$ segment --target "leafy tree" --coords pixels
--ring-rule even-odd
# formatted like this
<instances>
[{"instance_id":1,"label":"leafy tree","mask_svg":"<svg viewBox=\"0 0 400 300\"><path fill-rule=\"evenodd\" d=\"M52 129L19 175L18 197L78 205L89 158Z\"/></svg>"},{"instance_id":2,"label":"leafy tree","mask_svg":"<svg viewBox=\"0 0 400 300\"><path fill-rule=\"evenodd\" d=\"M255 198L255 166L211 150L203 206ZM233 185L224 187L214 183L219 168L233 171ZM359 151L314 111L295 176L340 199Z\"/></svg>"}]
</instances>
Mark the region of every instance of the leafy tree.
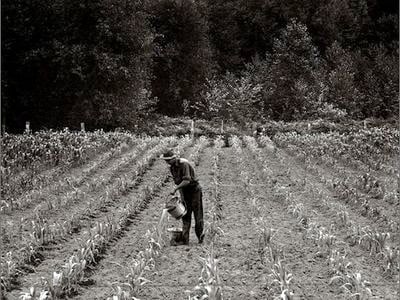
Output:
<instances>
[{"instance_id":1,"label":"leafy tree","mask_svg":"<svg viewBox=\"0 0 400 300\"><path fill-rule=\"evenodd\" d=\"M356 83L355 78L357 71L357 67L354 61L352 54L341 47L336 41L327 51L326 56L328 64L329 72L327 80L327 85L328 91L326 97L327 102L350 113L355 117L360 116L362 107L361 102L364 96L358 89Z\"/></svg>"},{"instance_id":2,"label":"leafy tree","mask_svg":"<svg viewBox=\"0 0 400 300\"><path fill-rule=\"evenodd\" d=\"M207 88L203 94L202 102L197 103L196 107L202 118L217 118L237 122L242 124L246 123L249 119L255 118L260 119L262 116L262 106L260 94L262 88L260 84L253 83L250 74L246 76L236 76L231 73L227 73L226 75L218 79L214 77L214 78L207 81Z\"/></svg>"},{"instance_id":3,"label":"leafy tree","mask_svg":"<svg viewBox=\"0 0 400 300\"><path fill-rule=\"evenodd\" d=\"M263 74L257 76L262 80L264 104L266 110L271 118L278 119L291 120L297 118L305 117L313 111L319 92L319 67L320 63L317 49L313 46L311 38L307 30L306 26L292 18L279 38L274 41L273 51L261 70Z\"/></svg>"},{"instance_id":4,"label":"leafy tree","mask_svg":"<svg viewBox=\"0 0 400 300\"><path fill-rule=\"evenodd\" d=\"M171 116L185 114L183 113L194 114L193 105L199 101L201 92L207 77L211 74L212 66L212 54L207 32L207 23L204 16L200 12L202 8L201 4L187 0L160 0L155 2L152 7L152 23L157 33L156 44L156 54L154 58L153 77L152 83L153 93L159 100L158 105L158 111Z\"/></svg>"},{"instance_id":5,"label":"leafy tree","mask_svg":"<svg viewBox=\"0 0 400 300\"><path fill-rule=\"evenodd\" d=\"M372 45L365 56L360 53L355 57L355 61L358 71L355 78L356 84L364 93L363 103L361 103L362 117L375 117L382 118L397 117L399 112L399 84L398 51L395 55L389 51L382 45Z\"/></svg>"}]
</instances>

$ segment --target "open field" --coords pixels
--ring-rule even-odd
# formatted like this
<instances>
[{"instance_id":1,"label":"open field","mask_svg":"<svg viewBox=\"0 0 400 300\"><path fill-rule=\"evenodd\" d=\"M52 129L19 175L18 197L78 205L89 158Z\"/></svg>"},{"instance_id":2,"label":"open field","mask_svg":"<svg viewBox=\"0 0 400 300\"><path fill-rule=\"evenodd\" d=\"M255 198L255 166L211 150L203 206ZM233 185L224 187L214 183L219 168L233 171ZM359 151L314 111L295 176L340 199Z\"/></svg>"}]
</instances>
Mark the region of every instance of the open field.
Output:
<instances>
[{"instance_id":1,"label":"open field","mask_svg":"<svg viewBox=\"0 0 400 300\"><path fill-rule=\"evenodd\" d=\"M396 162L398 150L398 132L385 129L382 133L359 130L342 135L278 133L271 139L267 137L234 136L209 138L141 137L120 133L95 143L91 140L79 141L83 159L73 159L67 152L50 164L43 164L41 159L27 161L14 157L7 170L3 169L8 186L2 193L1 218L1 297L7 299L77 299L199 299L206 294L212 299L400 299L400 208ZM159 223L164 203L173 185L165 162L157 158L163 151L171 147L196 164L196 171L203 189L205 218L207 235L204 244L198 245L193 229L189 246L170 247L165 227L180 226L179 222L167 216ZM22 161L31 167L22 167ZM40 184L32 181L39 177Z\"/></svg>"}]
</instances>

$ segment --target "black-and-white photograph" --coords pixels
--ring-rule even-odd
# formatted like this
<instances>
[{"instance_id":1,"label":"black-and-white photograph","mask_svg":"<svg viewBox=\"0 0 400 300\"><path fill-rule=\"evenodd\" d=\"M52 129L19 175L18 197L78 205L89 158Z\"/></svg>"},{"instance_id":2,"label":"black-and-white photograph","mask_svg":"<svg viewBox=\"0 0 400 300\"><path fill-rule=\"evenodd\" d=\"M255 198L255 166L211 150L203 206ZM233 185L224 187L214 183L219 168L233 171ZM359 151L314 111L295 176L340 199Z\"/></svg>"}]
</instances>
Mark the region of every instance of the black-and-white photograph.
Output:
<instances>
[{"instance_id":1,"label":"black-and-white photograph","mask_svg":"<svg viewBox=\"0 0 400 300\"><path fill-rule=\"evenodd\" d=\"M2 0L1 5L0 300L400 300L400 233L399 0Z\"/></svg>"}]
</instances>

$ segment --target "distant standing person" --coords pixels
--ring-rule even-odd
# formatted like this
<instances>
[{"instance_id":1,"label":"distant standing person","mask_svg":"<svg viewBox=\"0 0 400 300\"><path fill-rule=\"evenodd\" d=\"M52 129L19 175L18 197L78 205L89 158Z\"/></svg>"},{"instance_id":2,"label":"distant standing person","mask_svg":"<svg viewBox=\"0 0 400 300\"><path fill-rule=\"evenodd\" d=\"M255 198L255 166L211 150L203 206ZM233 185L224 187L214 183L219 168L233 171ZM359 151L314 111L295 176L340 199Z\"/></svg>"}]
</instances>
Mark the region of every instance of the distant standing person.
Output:
<instances>
[{"instance_id":1,"label":"distant standing person","mask_svg":"<svg viewBox=\"0 0 400 300\"><path fill-rule=\"evenodd\" d=\"M204 226L203 214L202 191L201 187L195 175L195 171L193 165L186 159L177 157L172 150L167 150L161 157L170 166L170 170L175 183L177 185L170 194L174 196L178 190L186 206L187 210L186 214L182 218L182 238L175 243L175 245L189 245L189 236L191 225L191 216L193 211L195 222L195 232L200 244L204 241L204 231L203 233Z\"/></svg>"}]
</instances>

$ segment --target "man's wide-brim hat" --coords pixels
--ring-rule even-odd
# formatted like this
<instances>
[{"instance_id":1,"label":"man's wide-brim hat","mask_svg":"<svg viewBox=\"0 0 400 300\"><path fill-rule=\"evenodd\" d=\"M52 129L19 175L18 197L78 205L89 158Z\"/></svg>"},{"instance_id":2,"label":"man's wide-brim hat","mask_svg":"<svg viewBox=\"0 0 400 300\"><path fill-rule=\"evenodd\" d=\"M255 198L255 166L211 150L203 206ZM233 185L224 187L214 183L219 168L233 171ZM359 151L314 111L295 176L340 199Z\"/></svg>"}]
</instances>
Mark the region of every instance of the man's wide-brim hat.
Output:
<instances>
[{"instance_id":1,"label":"man's wide-brim hat","mask_svg":"<svg viewBox=\"0 0 400 300\"><path fill-rule=\"evenodd\" d=\"M161 158L165 160L170 160L176 158L176 156L172 150L167 150L167 151L163 153L160 157Z\"/></svg>"}]
</instances>

